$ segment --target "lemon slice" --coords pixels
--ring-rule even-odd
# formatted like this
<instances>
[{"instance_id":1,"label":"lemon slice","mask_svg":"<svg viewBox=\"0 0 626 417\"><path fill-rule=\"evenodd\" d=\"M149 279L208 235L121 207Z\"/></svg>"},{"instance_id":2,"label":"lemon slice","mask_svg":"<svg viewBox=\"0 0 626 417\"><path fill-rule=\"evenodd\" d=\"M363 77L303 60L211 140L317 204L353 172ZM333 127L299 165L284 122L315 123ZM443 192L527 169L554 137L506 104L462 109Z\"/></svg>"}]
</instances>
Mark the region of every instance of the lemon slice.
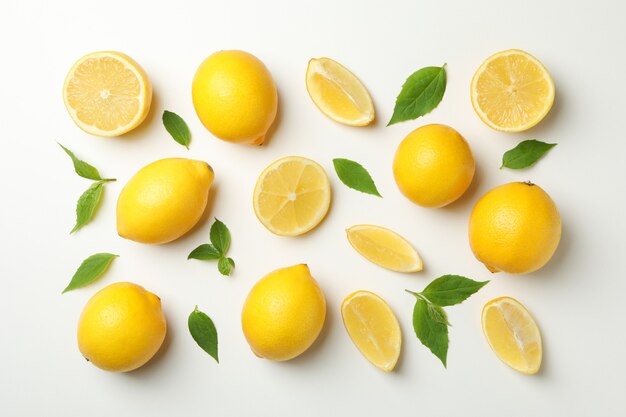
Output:
<instances>
[{"instance_id":1,"label":"lemon slice","mask_svg":"<svg viewBox=\"0 0 626 417\"><path fill-rule=\"evenodd\" d=\"M531 55L521 50L512 49L497 53L486 59L477 70L471 82L471 98L473 107L482 121L495 130L510 132L519 132L531 128L543 119L549 111L553 103L555 94L555 86L550 74L540 61Z\"/></svg>"},{"instance_id":2,"label":"lemon slice","mask_svg":"<svg viewBox=\"0 0 626 417\"><path fill-rule=\"evenodd\" d=\"M356 225L346 229L348 240L353 248L368 260L382 267L399 272L412 272L421 271L423 267L422 260L414 248L403 237L388 229L380 226L370 225Z\"/></svg>"},{"instance_id":3,"label":"lemon slice","mask_svg":"<svg viewBox=\"0 0 626 417\"><path fill-rule=\"evenodd\" d=\"M378 368L386 372L392 371L396 364L400 355L402 338L398 321L392 310L384 300L377 295L368 291L357 291L346 297L342 303L341 310L344 325L353 342L366 359Z\"/></svg>"},{"instance_id":4,"label":"lemon slice","mask_svg":"<svg viewBox=\"0 0 626 417\"><path fill-rule=\"evenodd\" d=\"M70 70L65 80L63 91L63 97L65 105L74 122L84 131L93 135L110 137L118 136L135 128L144 120L148 113L151 104L152 92L151 84L147 76L141 67L129 57L119 52L106 51L89 54L79 59Z\"/></svg>"},{"instance_id":5,"label":"lemon slice","mask_svg":"<svg viewBox=\"0 0 626 417\"><path fill-rule=\"evenodd\" d=\"M308 93L315 104L326 116L335 121L349 126L365 126L374 120L375 114L373 103L368 91L358 78L338 62L328 58L319 58L309 60L306 75L306 85Z\"/></svg>"},{"instance_id":6,"label":"lemon slice","mask_svg":"<svg viewBox=\"0 0 626 417\"><path fill-rule=\"evenodd\" d=\"M542 359L542 341L540 332L534 320L525 307L516 300L509 297L500 297L488 302L482 310L482 323L483 331L490 346L500 360L517 371L527 374L533 374L538 372Z\"/></svg>"},{"instance_id":7,"label":"lemon slice","mask_svg":"<svg viewBox=\"0 0 626 417\"><path fill-rule=\"evenodd\" d=\"M253 203L255 213L260 222L273 233L282 236L296 236L307 232L312 229L322 221L329 208L331 197L330 184L326 173L322 167L316 162L306 158L297 156L290 156L275 161L262 172L258 179L254 190Z\"/></svg>"}]
</instances>

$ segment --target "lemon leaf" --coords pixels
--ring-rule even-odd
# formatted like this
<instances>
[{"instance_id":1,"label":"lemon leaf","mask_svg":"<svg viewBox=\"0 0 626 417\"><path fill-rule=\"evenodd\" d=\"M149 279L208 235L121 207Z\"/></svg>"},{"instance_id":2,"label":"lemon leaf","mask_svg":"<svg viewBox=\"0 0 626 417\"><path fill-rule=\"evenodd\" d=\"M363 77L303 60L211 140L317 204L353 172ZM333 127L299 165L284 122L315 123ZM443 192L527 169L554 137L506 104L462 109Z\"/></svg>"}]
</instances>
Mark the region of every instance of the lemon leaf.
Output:
<instances>
[{"instance_id":1,"label":"lemon leaf","mask_svg":"<svg viewBox=\"0 0 626 417\"><path fill-rule=\"evenodd\" d=\"M218 337L216 328L210 317L201 311L199 311L197 305L188 318L188 326L191 336L199 346L219 363L218 352Z\"/></svg>"},{"instance_id":2,"label":"lemon leaf","mask_svg":"<svg viewBox=\"0 0 626 417\"><path fill-rule=\"evenodd\" d=\"M373 180L367 170L360 164L354 161L342 158L333 159L334 168L340 180L347 186L361 192L377 196L382 198Z\"/></svg>"},{"instance_id":3,"label":"lemon leaf","mask_svg":"<svg viewBox=\"0 0 626 417\"><path fill-rule=\"evenodd\" d=\"M88 163L77 158L72 151L65 147L59 143L59 145L66 153L71 158L76 173L80 176L84 178L99 181L115 181L115 179L103 179L100 175L98 170L94 167Z\"/></svg>"},{"instance_id":4,"label":"lemon leaf","mask_svg":"<svg viewBox=\"0 0 626 417\"><path fill-rule=\"evenodd\" d=\"M223 275L228 276L231 274L232 270L235 266L234 259L230 258L223 257L219 259L218 264L218 271Z\"/></svg>"},{"instance_id":5,"label":"lemon leaf","mask_svg":"<svg viewBox=\"0 0 626 417\"><path fill-rule=\"evenodd\" d=\"M103 275L113 261L118 255L107 253L99 253L92 255L85 259L74 274L70 282L62 292L63 293L79 288L83 287L95 281Z\"/></svg>"},{"instance_id":6,"label":"lemon leaf","mask_svg":"<svg viewBox=\"0 0 626 417\"><path fill-rule=\"evenodd\" d=\"M434 280L423 290L421 294L433 303L442 306L451 306L461 303L486 285L489 281L480 282L458 275L444 275Z\"/></svg>"},{"instance_id":7,"label":"lemon leaf","mask_svg":"<svg viewBox=\"0 0 626 417\"><path fill-rule=\"evenodd\" d=\"M187 259L208 260L216 260L221 258L221 254L213 245L209 244L202 244L196 248L189 254Z\"/></svg>"},{"instance_id":8,"label":"lemon leaf","mask_svg":"<svg viewBox=\"0 0 626 417\"><path fill-rule=\"evenodd\" d=\"M440 359L445 368L447 366L447 355L449 343L447 318L443 320L446 316L442 308L432 304L422 298L417 297L413 312L413 325L414 331L421 343L425 346L436 356Z\"/></svg>"},{"instance_id":9,"label":"lemon leaf","mask_svg":"<svg viewBox=\"0 0 626 417\"><path fill-rule=\"evenodd\" d=\"M403 85L401 91L397 97L392 117L387 126L403 121L412 120L427 114L437 107L441 101L445 92L447 79L446 72L446 63L441 67L425 67L415 72L409 76Z\"/></svg>"},{"instance_id":10,"label":"lemon leaf","mask_svg":"<svg viewBox=\"0 0 626 417\"><path fill-rule=\"evenodd\" d=\"M215 248L219 251L221 255L225 255L229 249L231 240L230 232L224 223L219 220L220 219L215 218L215 221L211 227L210 232L210 239Z\"/></svg>"},{"instance_id":11,"label":"lemon leaf","mask_svg":"<svg viewBox=\"0 0 626 417\"><path fill-rule=\"evenodd\" d=\"M71 234L77 231L90 222L96 211L102 196L104 188L102 182L95 182L78 198L76 209L76 223L70 233Z\"/></svg>"},{"instance_id":12,"label":"lemon leaf","mask_svg":"<svg viewBox=\"0 0 626 417\"><path fill-rule=\"evenodd\" d=\"M558 144L554 143L547 143L536 140L526 140L521 142L515 147L505 152L503 155L501 168L520 169L526 168L534 164L546 154L552 148Z\"/></svg>"},{"instance_id":13,"label":"lemon leaf","mask_svg":"<svg viewBox=\"0 0 626 417\"><path fill-rule=\"evenodd\" d=\"M189 145L191 140L191 134L187 124L180 116L173 112L165 110L162 116L162 121L165 128L175 141L189 149Z\"/></svg>"}]
</instances>

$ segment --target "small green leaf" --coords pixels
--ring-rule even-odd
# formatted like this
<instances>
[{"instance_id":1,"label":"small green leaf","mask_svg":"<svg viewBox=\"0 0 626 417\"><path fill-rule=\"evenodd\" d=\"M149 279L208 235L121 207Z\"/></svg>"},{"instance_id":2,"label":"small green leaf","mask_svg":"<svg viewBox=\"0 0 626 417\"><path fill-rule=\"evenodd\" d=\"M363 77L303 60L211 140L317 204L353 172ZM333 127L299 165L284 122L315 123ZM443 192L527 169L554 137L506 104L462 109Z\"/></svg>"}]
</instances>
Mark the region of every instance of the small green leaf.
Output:
<instances>
[{"instance_id":1,"label":"small green leaf","mask_svg":"<svg viewBox=\"0 0 626 417\"><path fill-rule=\"evenodd\" d=\"M367 170L357 162L350 160L341 158L337 158L333 160L334 168L340 180L348 187L361 192L381 197L373 180Z\"/></svg>"},{"instance_id":2,"label":"small green leaf","mask_svg":"<svg viewBox=\"0 0 626 417\"><path fill-rule=\"evenodd\" d=\"M459 275L444 275L434 280L425 288L421 294L433 303L442 306L451 306L461 303L486 285L490 281L478 282L473 280Z\"/></svg>"},{"instance_id":3,"label":"small green leaf","mask_svg":"<svg viewBox=\"0 0 626 417\"><path fill-rule=\"evenodd\" d=\"M216 260L220 258L221 254L213 245L209 244L202 244L196 248L189 254L187 259L208 260Z\"/></svg>"},{"instance_id":4,"label":"small green leaf","mask_svg":"<svg viewBox=\"0 0 626 417\"><path fill-rule=\"evenodd\" d=\"M162 117L162 120L165 128L176 142L184 146L189 150L189 145L191 140L191 136L190 131L185 121L179 116L175 113L165 110Z\"/></svg>"},{"instance_id":5,"label":"small green leaf","mask_svg":"<svg viewBox=\"0 0 626 417\"><path fill-rule=\"evenodd\" d=\"M218 354L218 337L216 328L211 318L204 313L198 310L197 305L189 316L188 321L188 327L192 337L200 347L219 363Z\"/></svg>"},{"instance_id":6,"label":"small green leaf","mask_svg":"<svg viewBox=\"0 0 626 417\"><path fill-rule=\"evenodd\" d=\"M433 354L439 358L446 368L447 354L449 344L447 318L443 321L440 317L446 317L445 313L441 307L433 305L422 298L417 297L413 312L413 327L416 335L423 345L430 349Z\"/></svg>"},{"instance_id":7,"label":"small green leaf","mask_svg":"<svg viewBox=\"0 0 626 417\"><path fill-rule=\"evenodd\" d=\"M502 160L502 164L500 168L506 167L512 169L521 169L526 168L534 164L546 154L552 148L558 144L554 143L550 144L536 140L526 140L521 142L514 148L504 153Z\"/></svg>"},{"instance_id":8,"label":"small green leaf","mask_svg":"<svg viewBox=\"0 0 626 417\"><path fill-rule=\"evenodd\" d=\"M215 217L215 221L211 227L210 232L210 238L211 242L220 253L220 254L225 255L229 249L230 245L231 239L230 233L226 225L216 218Z\"/></svg>"},{"instance_id":9,"label":"small green leaf","mask_svg":"<svg viewBox=\"0 0 626 417\"><path fill-rule=\"evenodd\" d=\"M76 207L76 223L70 234L74 233L90 222L96 211L103 194L103 182L96 182L91 185L78 199Z\"/></svg>"},{"instance_id":10,"label":"small green leaf","mask_svg":"<svg viewBox=\"0 0 626 417\"><path fill-rule=\"evenodd\" d=\"M218 264L218 271L223 275L228 276L231 274L232 270L235 266L235 264L232 258L229 258L223 257L219 259Z\"/></svg>"},{"instance_id":11,"label":"small green leaf","mask_svg":"<svg viewBox=\"0 0 626 417\"><path fill-rule=\"evenodd\" d=\"M441 67L425 67L415 72L409 76L403 85L400 93L397 97L393 114L388 126L399 122L416 119L427 114L437 107L443 97L446 87L446 63Z\"/></svg>"},{"instance_id":12,"label":"small green leaf","mask_svg":"<svg viewBox=\"0 0 626 417\"><path fill-rule=\"evenodd\" d=\"M84 178L99 181L115 181L115 179L102 179L97 169L91 165L77 158L74 153L59 143L59 146L69 155L72 160L74 167L76 173L80 176Z\"/></svg>"},{"instance_id":13,"label":"small green leaf","mask_svg":"<svg viewBox=\"0 0 626 417\"><path fill-rule=\"evenodd\" d=\"M99 253L92 255L83 261L73 276L70 282L62 293L64 293L79 288L83 287L95 281L103 275L113 261L118 255L107 253Z\"/></svg>"}]
</instances>

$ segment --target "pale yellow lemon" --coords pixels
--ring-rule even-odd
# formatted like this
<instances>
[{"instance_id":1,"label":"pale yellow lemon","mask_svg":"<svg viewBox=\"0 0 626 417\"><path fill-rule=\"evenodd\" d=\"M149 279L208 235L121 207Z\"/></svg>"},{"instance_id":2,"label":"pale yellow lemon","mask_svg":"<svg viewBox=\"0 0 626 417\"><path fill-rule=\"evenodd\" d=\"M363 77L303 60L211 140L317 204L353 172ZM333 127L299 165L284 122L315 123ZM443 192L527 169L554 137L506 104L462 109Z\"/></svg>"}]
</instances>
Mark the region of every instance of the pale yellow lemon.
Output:
<instances>
[{"instance_id":1,"label":"pale yellow lemon","mask_svg":"<svg viewBox=\"0 0 626 417\"><path fill-rule=\"evenodd\" d=\"M86 304L79 319L77 336L79 349L82 355L94 365L104 370L115 372L128 372L143 366L156 354L163 342L166 334L166 320L162 310L160 298L138 285L127 282L120 282L110 285L97 292Z\"/></svg>"}]
</instances>

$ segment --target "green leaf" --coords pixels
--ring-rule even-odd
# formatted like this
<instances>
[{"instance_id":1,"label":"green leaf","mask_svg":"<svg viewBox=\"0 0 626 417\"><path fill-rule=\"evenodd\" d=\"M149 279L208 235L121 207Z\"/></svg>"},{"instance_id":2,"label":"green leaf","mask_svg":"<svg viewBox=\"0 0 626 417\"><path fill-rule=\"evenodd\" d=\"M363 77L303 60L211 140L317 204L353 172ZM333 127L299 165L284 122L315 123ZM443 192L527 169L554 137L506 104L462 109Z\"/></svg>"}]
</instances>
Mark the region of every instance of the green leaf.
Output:
<instances>
[{"instance_id":1,"label":"green leaf","mask_svg":"<svg viewBox=\"0 0 626 417\"><path fill-rule=\"evenodd\" d=\"M521 169L526 168L534 164L546 154L552 148L558 144L554 143L550 144L536 140L526 140L519 143L517 146L503 154L502 163L501 168L506 167L512 169Z\"/></svg>"},{"instance_id":2,"label":"green leaf","mask_svg":"<svg viewBox=\"0 0 626 417\"><path fill-rule=\"evenodd\" d=\"M62 293L64 293L79 288L83 287L95 281L103 275L113 261L118 255L107 253L99 253L92 255L83 261L73 276L70 282Z\"/></svg>"},{"instance_id":3,"label":"green leaf","mask_svg":"<svg viewBox=\"0 0 626 417\"><path fill-rule=\"evenodd\" d=\"M210 232L210 238L211 242L220 253L222 255L226 254L230 246L231 238L230 233L226 225L216 218L215 217L215 221L211 227Z\"/></svg>"},{"instance_id":4,"label":"green leaf","mask_svg":"<svg viewBox=\"0 0 626 417\"><path fill-rule=\"evenodd\" d=\"M90 222L96 211L103 194L103 182L96 182L91 185L78 199L76 207L76 223L70 233L71 234L77 231Z\"/></svg>"},{"instance_id":5,"label":"green leaf","mask_svg":"<svg viewBox=\"0 0 626 417\"><path fill-rule=\"evenodd\" d=\"M191 136L190 131L185 121L179 116L175 113L165 110L162 117L162 120L165 128L176 142L184 146L189 150L189 145L191 140Z\"/></svg>"},{"instance_id":6,"label":"green leaf","mask_svg":"<svg viewBox=\"0 0 626 417\"><path fill-rule=\"evenodd\" d=\"M223 275L228 276L231 274L232 270L235 266L234 259L230 258L223 257L219 259L218 264L218 271Z\"/></svg>"},{"instance_id":7,"label":"green leaf","mask_svg":"<svg viewBox=\"0 0 626 417\"><path fill-rule=\"evenodd\" d=\"M423 290L421 294L433 303L442 306L451 306L461 303L486 285L490 281L478 282L473 280L459 275L444 275L434 280Z\"/></svg>"},{"instance_id":8,"label":"green leaf","mask_svg":"<svg viewBox=\"0 0 626 417\"><path fill-rule=\"evenodd\" d=\"M59 143L59 146L69 155L72 160L74 167L76 173L80 176L84 178L99 181L115 181L115 179L102 179L97 169L91 165L77 158L74 153Z\"/></svg>"},{"instance_id":9,"label":"green leaf","mask_svg":"<svg viewBox=\"0 0 626 417\"><path fill-rule=\"evenodd\" d=\"M209 244L202 244L196 248L189 254L187 259L208 260L216 260L221 258L221 254L213 245Z\"/></svg>"},{"instance_id":10,"label":"green leaf","mask_svg":"<svg viewBox=\"0 0 626 417\"><path fill-rule=\"evenodd\" d=\"M447 354L449 344L447 319L443 320L446 316L442 308L432 304L422 298L417 297L413 312L413 327L416 335L423 345L430 349L431 352L440 359L446 368Z\"/></svg>"},{"instance_id":11,"label":"green leaf","mask_svg":"<svg viewBox=\"0 0 626 417\"><path fill-rule=\"evenodd\" d=\"M341 158L333 159L334 168L340 180L348 187L364 193L375 195L379 197L382 197L378 191L374 182L367 170L357 162L350 160Z\"/></svg>"},{"instance_id":12,"label":"green leaf","mask_svg":"<svg viewBox=\"0 0 626 417\"><path fill-rule=\"evenodd\" d=\"M198 310L197 305L189 316L188 321L188 327L192 337L200 347L219 363L218 354L218 337L216 328L211 318L204 313Z\"/></svg>"},{"instance_id":13,"label":"green leaf","mask_svg":"<svg viewBox=\"0 0 626 417\"><path fill-rule=\"evenodd\" d=\"M427 114L437 107L443 97L446 87L446 63L441 67L425 67L415 72L409 76L403 85L400 93L397 97L393 114L388 126L399 122L416 119Z\"/></svg>"}]
</instances>

